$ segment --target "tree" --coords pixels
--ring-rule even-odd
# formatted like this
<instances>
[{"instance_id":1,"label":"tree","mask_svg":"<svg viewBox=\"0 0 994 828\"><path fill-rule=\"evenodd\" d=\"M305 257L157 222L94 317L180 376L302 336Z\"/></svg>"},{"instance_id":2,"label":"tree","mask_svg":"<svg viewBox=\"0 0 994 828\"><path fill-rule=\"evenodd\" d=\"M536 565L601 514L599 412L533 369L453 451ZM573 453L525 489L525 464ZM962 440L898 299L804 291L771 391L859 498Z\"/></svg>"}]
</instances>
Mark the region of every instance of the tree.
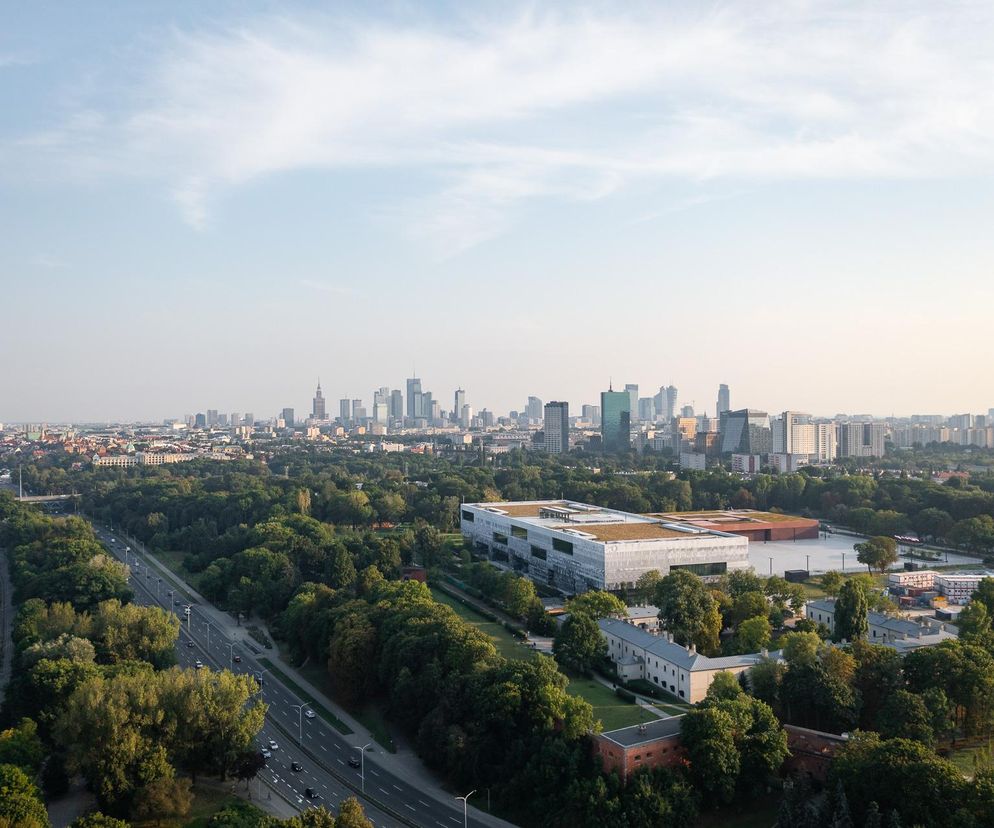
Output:
<instances>
[{"instance_id":1,"label":"tree","mask_svg":"<svg viewBox=\"0 0 994 828\"><path fill-rule=\"evenodd\" d=\"M770 599L774 606L785 612L789 609L792 614L799 614L803 609L806 597L803 588L800 584L793 584L778 576L774 576L766 579L764 586L764 592Z\"/></svg>"},{"instance_id":2,"label":"tree","mask_svg":"<svg viewBox=\"0 0 994 828\"><path fill-rule=\"evenodd\" d=\"M834 639L851 641L865 637L868 631L868 607L866 594L862 587L854 579L850 579L843 586L835 603L834 632Z\"/></svg>"},{"instance_id":3,"label":"tree","mask_svg":"<svg viewBox=\"0 0 994 828\"><path fill-rule=\"evenodd\" d=\"M710 795L723 802L730 802L734 796L737 781L741 768L741 759L735 743L735 722L728 712L717 707L710 706L693 708L684 717L681 726L681 741L687 753L690 766L690 774L696 788L706 796Z\"/></svg>"},{"instance_id":4,"label":"tree","mask_svg":"<svg viewBox=\"0 0 994 828\"><path fill-rule=\"evenodd\" d=\"M674 640L683 645L693 644L704 654L715 653L718 649L718 640L721 628L721 618L716 602L701 579L685 570L678 570L661 579L656 590L656 602L663 627L674 636Z\"/></svg>"},{"instance_id":5,"label":"tree","mask_svg":"<svg viewBox=\"0 0 994 828\"><path fill-rule=\"evenodd\" d=\"M596 620L584 613L570 615L560 627L553 642L553 652L558 662L567 669L573 670L583 675L589 675L595 665L606 656L607 646Z\"/></svg>"},{"instance_id":6,"label":"tree","mask_svg":"<svg viewBox=\"0 0 994 828\"><path fill-rule=\"evenodd\" d=\"M583 613L596 620L610 616L623 618L627 617L627 608L624 602L609 592L597 590L590 590L568 600L565 606L565 611L571 614Z\"/></svg>"},{"instance_id":7,"label":"tree","mask_svg":"<svg viewBox=\"0 0 994 828\"><path fill-rule=\"evenodd\" d=\"M763 580L750 569L735 570L727 575L727 590L734 600L746 593L763 592Z\"/></svg>"},{"instance_id":8,"label":"tree","mask_svg":"<svg viewBox=\"0 0 994 828\"><path fill-rule=\"evenodd\" d=\"M48 828L50 824L47 813L39 791L24 771L14 765L0 764L0 822L7 820L8 825L20 828Z\"/></svg>"},{"instance_id":9,"label":"tree","mask_svg":"<svg viewBox=\"0 0 994 828\"><path fill-rule=\"evenodd\" d=\"M735 639L736 648L739 653L754 653L765 649L770 643L772 632L772 628L766 615L759 615L742 622L737 629Z\"/></svg>"},{"instance_id":10,"label":"tree","mask_svg":"<svg viewBox=\"0 0 994 828\"><path fill-rule=\"evenodd\" d=\"M867 566L869 570L876 569L882 573L898 561L897 548L897 543L893 538L885 536L875 536L865 542L854 544L854 549L857 553L857 560Z\"/></svg>"},{"instance_id":11,"label":"tree","mask_svg":"<svg viewBox=\"0 0 994 828\"><path fill-rule=\"evenodd\" d=\"M642 602L647 602L652 600L655 594L656 585L662 578L661 574L658 570L654 569L646 572L639 576L635 583L635 593L636 599Z\"/></svg>"},{"instance_id":12,"label":"tree","mask_svg":"<svg viewBox=\"0 0 994 828\"><path fill-rule=\"evenodd\" d=\"M373 828L373 824L365 815L362 807L355 797L350 797L342 801L339 809L339 813L335 823L336 828Z\"/></svg>"},{"instance_id":13,"label":"tree","mask_svg":"<svg viewBox=\"0 0 994 828\"><path fill-rule=\"evenodd\" d=\"M733 600L733 604L727 615L726 620L729 626L736 627L747 619L759 616L768 617L770 605L765 595L760 591L748 591L738 594Z\"/></svg>"},{"instance_id":14,"label":"tree","mask_svg":"<svg viewBox=\"0 0 994 828\"><path fill-rule=\"evenodd\" d=\"M129 828L128 822L111 816L104 815L102 812L95 812L79 817L71 823L70 828Z\"/></svg>"},{"instance_id":15,"label":"tree","mask_svg":"<svg viewBox=\"0 0 994 828\"><path fill-rule=\"evenodd\" d=\"M31 718L23 718L17 726L0 732L0 765L13 765L19 767L33 777L37 774L45 755L45 749L38 735L38 729L36 724Z\"/></svg>"},{"instance_id":16,"label":"tree","mask_svg":"<svg viewBox=\"0 0 994 828\"><path fill-rule=\"evenodd\" d=\"M897 738L910 739L932 747L935 741L932 717L922 697L903 689L897 689L884 704L877 719L878 730L883 738Z\"/></svg>"},{"instance_id":17,"label":"tree","mask_svg":"<svg viewBox=\"0 0 994 828\"><path fill-rule=\"evenodd\" d=\"M957 616L956 624L962 640L990 650L994 642L994 635L992 629L991 619L986 606L983 602L976 600L971 600L960 612Z\"/></svg>"},{"instance_id":18,"label":"tree","mask_svg":"<svg viewBox=\"0 0 994 828\"><path fill-rule=\"evenodd\" d=\"M977 590L973 593L971 597L973 601L983 604L986 608L989 617L994 617L994 578L986 577L979 582Z\"/></svg>"},{"instance_id":19,"label":"tree","mask_svg":"<svg viewBox=\"0 0 994 828\"><path fill-rule=\"evenodd\" d=\"M163 776L148 783L136 791L131 808L132 817L140 820L159 819L182 819L188 815L193 797L190 780L185 778L173 778Z\"/></svg>"},{"instance_id":20,"label":"tree","mask_svg":"<svg viewBox=\"0 0 994 828\"><path fill-rule=\"evenodd\" d=\"M820 577L821 586L828 595L835 598L838 594L845 579L841 573L833 570L823 573Z\"/></svg>"}]
</instances>

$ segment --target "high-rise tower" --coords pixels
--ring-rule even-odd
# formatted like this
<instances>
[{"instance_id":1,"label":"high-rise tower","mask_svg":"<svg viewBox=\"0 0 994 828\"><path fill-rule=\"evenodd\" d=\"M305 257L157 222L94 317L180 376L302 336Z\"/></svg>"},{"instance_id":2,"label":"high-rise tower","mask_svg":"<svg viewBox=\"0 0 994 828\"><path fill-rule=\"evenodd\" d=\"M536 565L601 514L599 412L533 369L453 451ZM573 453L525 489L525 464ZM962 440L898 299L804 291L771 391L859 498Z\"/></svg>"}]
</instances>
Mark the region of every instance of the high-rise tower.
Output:
<instances>
[{"instance_id":1,"label":"high-rise tower","mask_svg":"<svg viewBox=\"0 0 994 828\"><path fill-rule=\"evenodd\" d=\"M326 407L319 379L318 381L316 392L312 402L312 418L316 420L326 420Z\"/></svg>"}]
</instances>

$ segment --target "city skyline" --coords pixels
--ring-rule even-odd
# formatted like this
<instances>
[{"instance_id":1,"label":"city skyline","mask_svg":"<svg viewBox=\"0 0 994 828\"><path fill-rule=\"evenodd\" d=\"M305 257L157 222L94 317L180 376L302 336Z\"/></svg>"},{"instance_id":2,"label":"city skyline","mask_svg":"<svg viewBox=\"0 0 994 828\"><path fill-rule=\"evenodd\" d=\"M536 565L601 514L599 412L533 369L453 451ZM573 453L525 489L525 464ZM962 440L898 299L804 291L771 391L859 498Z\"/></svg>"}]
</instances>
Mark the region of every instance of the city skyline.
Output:
<instances>
[{"instance_id":1,"label":"city skyline","mask_svg":"<svg viewBox=\"0 0 994 828\"><path fill-rule=\"evenodd\" d=\"M41 3L7 16L0 30L0 160L3 296L8 312L0 336L5 361L0 416L6 419L152 419L209 403L259 411L310 410L304 390L321 374L329 400L358 394L368 401L379 377L405 378L397 357L413 362L447 403L454 388L499 412L540 388L545 398L592 404L607 381L674 384L702 410L714 407L716 382L729 383L739 404L817 412L985 411L994 388L981 369L994 355L984 315L994 301L994 205L987 194L994 161L994 102L987 92L994 11L980 6L755 3L701 8L687 4L434 4L378 8L344 5L323 14L308 4L133 4L113 14ZM556 302L528 301L539 290Z\"/></svg>"}]
</instances>

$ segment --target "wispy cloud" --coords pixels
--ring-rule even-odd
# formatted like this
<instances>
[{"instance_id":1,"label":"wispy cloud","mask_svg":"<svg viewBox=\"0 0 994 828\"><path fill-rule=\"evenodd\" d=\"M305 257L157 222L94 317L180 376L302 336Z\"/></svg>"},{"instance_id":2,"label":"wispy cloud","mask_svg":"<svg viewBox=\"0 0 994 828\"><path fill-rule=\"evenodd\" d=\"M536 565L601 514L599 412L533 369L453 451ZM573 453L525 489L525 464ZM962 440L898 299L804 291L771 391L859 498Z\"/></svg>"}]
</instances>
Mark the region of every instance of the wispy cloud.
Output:
<instances>
[{"instance_id":1,"label":"wispy cloud","mask_svg":"<svg viewBox=\"0 0 994 828\"><path fill-rule=\"evenodd\" d=\"M332 294L338 296L353 296L356 292L353 288L309 279L300 279L299 284L304 287L327 294Z\"/></svg>"},{"instance_id":2,"label":"wispy cloud","mask_svg":"<svg viewBox=\"0 0 994 828\"><path fill-rule=\"evenodd\" d=\"M507 230L521 205L536 199L596 200L648 181L721 179L930 177L994 172L994 67L989 44L994 41L994 7L983 4L848 3L770 2L704 8L695 4L636 11L625 5L559 13L519 12L498 20L461 19L456 25L368 23L335 18L263 19L228 30L177 33L154 59L124 115L80 117L43 137L45 150L60 150L75 161L162 180L191 226L206 227L213 195L262 177L299 169L418 168L436 182L435 187L388 210L408 234L450 255Z\"/></svg>"}]
</instances>

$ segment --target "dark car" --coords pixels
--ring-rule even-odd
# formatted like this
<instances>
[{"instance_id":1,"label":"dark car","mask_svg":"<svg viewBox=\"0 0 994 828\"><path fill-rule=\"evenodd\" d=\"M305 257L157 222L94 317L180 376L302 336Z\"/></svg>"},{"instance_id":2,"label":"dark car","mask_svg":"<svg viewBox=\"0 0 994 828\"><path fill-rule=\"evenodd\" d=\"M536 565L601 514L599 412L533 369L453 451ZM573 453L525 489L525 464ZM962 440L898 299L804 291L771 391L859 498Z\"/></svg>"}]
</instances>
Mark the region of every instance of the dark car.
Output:
<instances>
[{"instance_id":1,"label":"dark car","mask_svg":"<svg viewBox=\"0 0 994 828\"><path fill-rule=\"evenodd\" d=\"M194 643L193 640L188 640L186 644L186 645L188 648L192 648L194 647Z\"/></svg>"},{"instance_id":2,"label":"dark car","mask_svg":"<svg viewBox=\"0 0 994 828\"><path fill-rule=\"evenodd\" d=\"M182 603L179 599L175 599L177 600L174 600L174 606L178 606Z\"/></svg>"},{"instance_id":3,"label":"dark car","mask_svg":"<svg viewBox=\"0 0 994 828\"><path fill-rule=\"evenodd\" d=\"M238 655L234 655L233 658L234 663L240 663L242 658Z\"/></svg>"},{"instance_id":4,"label":"dark car","mask_svg":"<svg viewBox=\"0 0 994 828\"><path fill-rule=\"evenodd\" d=\"M357 769L361 767L361 761L357 758L353 757L348 760L349 766Z\"/></svg>"},{"instance_id":5,"label":"dark car","mask_svg":"<svg viewBox=\"0 0 994 828\"><path fill-rule=\"evenodd\" d=\"M302 771L302 763L295 761L291 763L291 770L297 772Z\"/></svg>"},{"instance_id":6,"label":"dark car","mask_svg":"<svg viewBox=\"0 0 994 828\"><path fill-rule=\"evenodd\" d=\"M314 799L319 798L319 794L312 788L308 787L305 790L305 797L309 799Z\"/></svg>"}]
</instances>

